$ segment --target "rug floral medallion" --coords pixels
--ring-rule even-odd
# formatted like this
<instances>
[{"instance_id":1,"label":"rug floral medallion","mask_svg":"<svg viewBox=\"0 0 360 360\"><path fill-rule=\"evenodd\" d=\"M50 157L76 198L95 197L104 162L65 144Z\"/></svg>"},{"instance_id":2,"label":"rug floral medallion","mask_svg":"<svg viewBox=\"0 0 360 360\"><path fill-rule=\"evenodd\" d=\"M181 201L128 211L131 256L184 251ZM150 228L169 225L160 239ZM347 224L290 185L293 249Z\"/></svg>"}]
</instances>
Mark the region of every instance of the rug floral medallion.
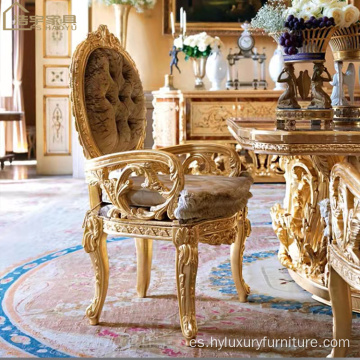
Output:
<instances>
[{"instance_id":1,"label":"rug floral medallion","mask_svg":"<svg viewBox=\"0 0 360 360\"><path fill-rule=\"evenodd\" d=\"M196 288L196 308L199 331L197 346L193 348L185 346L180 330L176 291L174 262L175 250L171 243L155 241L151 282L147 298L139 299L136 295L136 262L134 240L126 238L109 238L108 245L110 268L110 280L108 294L99 326L89 326L85 314L85 310L93 296L94 279L89 257L82 249L79 238L78 244L55 251L49 251L6 270L0 278L0 356L29 357L249 357L325 357L331 350L322 346L324 339L332 338L332 317L330 307L313 300L309 294L294 283L277 258L278 242L271 227L268 209L282 195L283 185L255 185L249 208L253 231L248 241L244 259L244 276L251 289L248 303L239 303L231 274L228 246L215 247L199 244L199 267ZM292 346L273 346L272 339L317 339L319 346L313 347ZM354 338L351 344L350 356L359 356L360 321L354 314L353 329Z\"/></svg>"}]
</instances>

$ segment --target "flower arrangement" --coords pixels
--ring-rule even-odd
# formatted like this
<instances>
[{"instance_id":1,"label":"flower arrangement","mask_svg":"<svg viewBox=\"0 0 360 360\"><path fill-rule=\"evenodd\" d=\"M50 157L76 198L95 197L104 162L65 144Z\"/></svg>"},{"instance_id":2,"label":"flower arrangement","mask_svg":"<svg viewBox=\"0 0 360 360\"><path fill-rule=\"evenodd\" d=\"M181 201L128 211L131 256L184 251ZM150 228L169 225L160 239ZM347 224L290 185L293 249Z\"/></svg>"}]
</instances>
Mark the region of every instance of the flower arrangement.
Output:
<instances>
[{"instance_id":1,"label":"flower arrangement","mask_svg":"<svg viewBox=\"0 0 360 360\"><path fill-rule=\"evenodd\" d=\"M262 6L259 10L256 15L251 21L251 27L257 29L261 29L267 33L273 33L285 30L284 29L284 12L286 11L287 7L283 0L278 1L274 0L270 0Z\"/></svg>"},{"instance_id":2,"label":"flower arrangement","mask_svg":"<svg viewBox=\"0 0 360 360\"><path fill-rule=\"evenodd\" d=\"M353 5L349 4L349 6L345 0L292 0L292 6L285 11L285 17L292 15L296 18L300 19L304 19L307 28L314 28L318 27L331 26L330 24L326 24L331 18L333 25L340 27L348 27L359 20L360 13L358 8ZM328 21L321 21L325 19Z\"/></svg>"},{"instance_id":3,"label":"flower arrangement","mask_svg":"<svg viewBox=\"0 0 360 360\"><path fill-rule=\"evenodd\" d=\"M209 36L206 32L204 32L197 34L188 36L184 38L180 36L174 40L174 45L177 49L181 49L181 51L185 53L185 59L194 58L208 57L215 46L220 46L220 39L217 37L213 37Z\"/></svg>"},{"instance_id":4,"label":"flower arrangement","mask_svg":"<svg viewBox=\"0 0 360 360\"><path fill-rule=\"evenodd\" d=\"M285 4L282 1L270 0L258 12L251 22L252 27L256 28L260 28L269 33L273 33L274 37L283 48L285 55L296 55L302 47L302 52L315 52L322 53L329 41L320 41L320 37L329 38L335 30L333 26L340 27L347 27L358 22L360 13L359 9L351 4L347 4L346 0L292 0L291 7L286 8ZM308 49L303 48L307 43L312 44ZM311 33L312 29L321 31ZM281 36L278 35L282 32Z\"/></svg>"},{"instance_id":5,"label":"flower arrangement","mask_svg":"<svg viewBox=\"0 0 360 360\"><path fill-rule=\"evenodd\" d=\"M148 9L152 9L156 3L156 0L101 0L107 5L114 5L119 4L126 5L130 5L135 8L137 12L143 12L143 11Z\"/></svg>"}]
</instances>

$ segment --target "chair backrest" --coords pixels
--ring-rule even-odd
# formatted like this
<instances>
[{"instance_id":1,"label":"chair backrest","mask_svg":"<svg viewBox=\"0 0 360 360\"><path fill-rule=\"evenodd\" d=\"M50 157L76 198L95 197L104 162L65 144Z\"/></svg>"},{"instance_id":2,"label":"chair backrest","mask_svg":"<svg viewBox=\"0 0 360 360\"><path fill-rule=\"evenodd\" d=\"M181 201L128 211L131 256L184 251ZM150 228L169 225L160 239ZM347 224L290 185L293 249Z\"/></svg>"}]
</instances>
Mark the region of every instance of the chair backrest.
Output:
<instances>
[{"instance_id":1,"label":"chair backrest","mask_svg":"<svg viewBox=\"0 0 360 360\"><path fill-rule=\"evenodd\" d=\"M100 25L97 31L88 34L87 39L78 45L73 55L71 67L71 96L73 112L80 141L87 159L93 158L108 154L138 149L142 147L145 135L146 119L145 99L139 74L131 57L122 47L118 39L111 33L105 25Z\"/></svg>"}]
</instances>

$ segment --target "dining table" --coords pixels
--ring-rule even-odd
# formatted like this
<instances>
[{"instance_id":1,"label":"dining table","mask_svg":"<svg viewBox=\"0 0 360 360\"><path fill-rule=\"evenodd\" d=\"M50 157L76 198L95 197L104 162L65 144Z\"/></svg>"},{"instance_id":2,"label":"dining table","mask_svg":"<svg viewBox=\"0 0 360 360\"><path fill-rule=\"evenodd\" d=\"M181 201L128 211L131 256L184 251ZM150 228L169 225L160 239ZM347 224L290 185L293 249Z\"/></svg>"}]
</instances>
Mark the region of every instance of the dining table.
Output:
<instances>
[{"instance_id":1,"label":"dining table","mask_svg":"<svg viewBox=\"0 0 360 360\"><path fill-rule=\"evenodd\" d=\"M321 209L321 202L329 198L332 193L329 188L332 167L339 162L348 162L360 170L360 127L357 123L342 125L327 124L317 121L298 122L287 128L282 124L275 121L255 121L232 118L227 120L228 128L233 136L243 149L280 158L280 166L285 172L284 176L286 181L284 199L282 204L275 204L270 210L272 221L272 226L280 242L278 257L282 265L286 267L294 281L304 289L310 292L314 298L324 303L329 304L327 260L327 249L330 238L331 225ZM354 311L360 312L360 294L352 289L352 302ZM338 207L344 206L345 201L336 200ZM349 208L340 211L349 212Z\"/></svg>"}]
</instances>

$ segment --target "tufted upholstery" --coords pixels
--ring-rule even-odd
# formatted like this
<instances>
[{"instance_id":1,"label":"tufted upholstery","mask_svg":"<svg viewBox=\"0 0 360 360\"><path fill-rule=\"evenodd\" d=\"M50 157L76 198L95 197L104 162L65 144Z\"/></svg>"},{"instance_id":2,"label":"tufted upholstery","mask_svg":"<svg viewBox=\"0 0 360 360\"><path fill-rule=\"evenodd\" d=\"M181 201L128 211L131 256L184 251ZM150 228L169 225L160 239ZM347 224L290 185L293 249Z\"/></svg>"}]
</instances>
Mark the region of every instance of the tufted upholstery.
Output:
<instances>
[{"instance_id":1,"label":"tufted upholstery","mask_svg":"<svg viewBox=\"0 0 360 360\"><path fill-rule=\"evenodd\" d=\"M145 100L141 81L137 72L128 59L113 49L98 48L91 53L88 60L85 72L85 81L84 85L85 95L85 99L88 121L95 141L98 147L103 154L107 154L131 150L135 149L144 132L145 126Z\"/></svg>"},{"instance_id":2,"label":"tufted upholstery","mask_svg":"<svg viewBox=\"0 0 360 360\"><path fill-rule=\"evenodd\" d=\"M182 223L187 223L197 221L231 216L245 207L249 198L252 196L250 192L250 187L253 182L252 178L247 176L235 177L212 176L208 175L203 176L199 175L185 175L185 185L184 189L180 194L178 205L175 214L176 218ZM133 187L128 194L128 199L131 205L136 206L145 207L156 206L166 201L158 192L144 188L141 185L145 178L132 177ZM159 178L164 185L171 187L171 182L167 177L159 175ZM105 216L112 206L108 205L101 209L101 215ZM109 202L105 195L103 191L103 202Z\"/></svg>"}]
</instances>

